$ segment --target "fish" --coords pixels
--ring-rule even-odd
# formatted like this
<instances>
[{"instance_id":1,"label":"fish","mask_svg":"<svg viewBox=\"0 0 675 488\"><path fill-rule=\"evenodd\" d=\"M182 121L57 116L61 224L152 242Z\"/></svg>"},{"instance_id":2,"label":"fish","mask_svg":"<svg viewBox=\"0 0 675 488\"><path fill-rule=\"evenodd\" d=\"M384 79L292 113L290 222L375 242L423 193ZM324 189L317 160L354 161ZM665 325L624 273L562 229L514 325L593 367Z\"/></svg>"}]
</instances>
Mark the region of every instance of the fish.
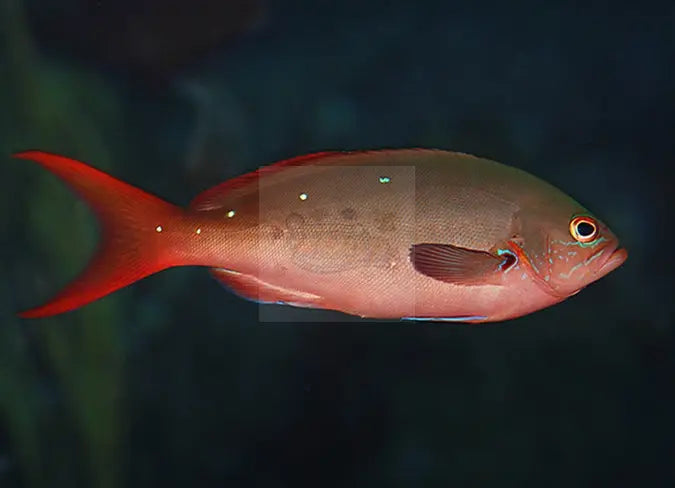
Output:
<instances>
[{"instance_id":1,"label":"fish","mask_svg":"<svg viewBox=\"0 0 675 488\"><path fill-rule=\"evenodd\" d=\"M629 255L606 224L567 194L537 177L518 168L468 154L437 149L418 148L320 152L287 159L225 181L197 195L186 208L177 206L78 160L34 149L14 154L17 159L31 160L58 177L87 203L100 225L99 247L81 273L45 304L18 313L21 318L41 318L72 311L159 271L178 266L207 267L214 278L241 297L263 303L279 303L297 307L325 309L371 319L478 323L511 320L561 302L622 265Z\"/></svg>"}]
</instances>

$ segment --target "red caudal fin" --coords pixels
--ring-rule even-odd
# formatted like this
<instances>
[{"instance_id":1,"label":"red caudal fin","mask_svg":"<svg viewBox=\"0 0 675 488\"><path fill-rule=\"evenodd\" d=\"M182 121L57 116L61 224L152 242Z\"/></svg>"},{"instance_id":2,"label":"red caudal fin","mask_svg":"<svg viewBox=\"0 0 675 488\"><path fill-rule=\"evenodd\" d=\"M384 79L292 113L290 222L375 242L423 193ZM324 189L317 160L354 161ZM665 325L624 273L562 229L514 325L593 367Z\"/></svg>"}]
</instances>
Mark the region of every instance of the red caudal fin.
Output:
<instances>
[{"instance_id":1,"label":"red caudal fin","mask_svg":"<svg viewBox=\"0 0 675 488\"><path fill-rule=\"evenodd\" d=\"M78 308L158 271L181 264L171 243L177 240L161 231L177 227L174 223L180 222L181 209L86 164L72 159L39 151L27 151L13 155L17 158L35 161L61 179L89 205L99 221L101 235L98 250L82 273L46 304L19 313L19 317L32 318L51 316Z\"/></svg>"}]
</instances>

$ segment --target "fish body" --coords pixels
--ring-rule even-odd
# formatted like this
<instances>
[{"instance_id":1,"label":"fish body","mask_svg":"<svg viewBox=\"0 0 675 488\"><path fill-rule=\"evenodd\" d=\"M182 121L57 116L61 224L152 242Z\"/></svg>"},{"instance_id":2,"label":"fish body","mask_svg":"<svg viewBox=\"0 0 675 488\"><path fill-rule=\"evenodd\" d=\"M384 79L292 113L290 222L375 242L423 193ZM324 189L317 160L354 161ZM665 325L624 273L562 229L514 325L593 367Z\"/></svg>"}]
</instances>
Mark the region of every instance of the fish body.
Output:
<instances>
[{"instance_id":1,"label":"fish body","mask_svg":"<svg viewBox=\"0 0 675 488\"><path fill-rule=\"evenodd\" d=\"M257 301L336 310L363 317L396 319L400 318L486 322L515 318L559 302L621 265L627 255L607 226L562 191L519 169L469 155L438 150L410 149L320 153L283 161L223 183L200 194L183 210L80 162L33 150L16 156L37 161L69 184L92 208L102 224L101 247L84 273L47 304L21 313L26 317L40 317L72 310L146 276L171 266L190 265L210 267L213 276L238 294ZM575 237L576 228L589 231Z\"/></svg>"}]
</instances>

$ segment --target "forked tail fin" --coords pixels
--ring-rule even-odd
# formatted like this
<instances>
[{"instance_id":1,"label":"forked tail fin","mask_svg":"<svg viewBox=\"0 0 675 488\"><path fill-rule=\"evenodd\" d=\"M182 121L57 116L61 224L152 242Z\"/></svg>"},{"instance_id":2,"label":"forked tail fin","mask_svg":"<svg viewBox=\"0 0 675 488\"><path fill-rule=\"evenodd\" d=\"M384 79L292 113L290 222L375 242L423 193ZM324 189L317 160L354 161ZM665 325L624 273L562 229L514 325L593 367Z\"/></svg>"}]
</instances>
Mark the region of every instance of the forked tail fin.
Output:
<instances>
[{"instance_id":1,"label":"forked tail fin","mask_svg":"<svg viewBox=\"0 0 675 488\"><path fill-rule=\"evenodd\" d=\"M100 240L98 250L82 273L46 304L19 313L19 317L28 318L46 317L78 308L145 277L172 266L180 265L180 254L175 251L180 236L170 230L178 228L183 210L154 196L115 178L82 162L65 157L39 151L27 151L15 154L16 158L32 160L59 177L91 207L100 224Z\"/></svg>"}]
</instances>

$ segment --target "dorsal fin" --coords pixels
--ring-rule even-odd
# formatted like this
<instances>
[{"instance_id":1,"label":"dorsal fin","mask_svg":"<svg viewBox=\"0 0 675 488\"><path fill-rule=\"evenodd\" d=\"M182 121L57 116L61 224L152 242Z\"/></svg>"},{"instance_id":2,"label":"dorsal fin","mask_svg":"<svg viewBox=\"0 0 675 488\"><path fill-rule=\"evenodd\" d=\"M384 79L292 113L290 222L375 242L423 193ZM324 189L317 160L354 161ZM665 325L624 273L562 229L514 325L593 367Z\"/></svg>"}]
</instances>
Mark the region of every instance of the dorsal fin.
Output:
<instances>
[{"instance_id":1,"label":"dorsal fin","mask_svg":"<svg viewBox=\"0 0 675 488\"><path fill-rule=\"evenodd\" d=\"M405 159L415 155L445 154L458 157L477 158L467 154L436 149L422 148L407 148L405 149L386 149L343 151L331 151L319 152L300 156L280 161L226 181L206 190L195 197L190 204L190 208L200 211L206 211L220 208L230 192L247 186L257 181L260 176L273 174L291 166L297 166L327 163L334 160L339 160L346 165L363 162L368 158L373 158L372 164L412 164Z\"/></svg>"},{"instance_id":2,"label":"dorsal fin","mask_svg":"<svg viewBox=\"0 0 675 488\"><path fill-rule=\"evenodd\" d=\"M244 187L256 181L261 175L268 175L282 170L290 166L301 166L305 164L314 163L327 157L341 155L349 154L349 152L332 151L325 151L298 156L280 161L267 166L261 167L253 171L231 179L206 190L195 197L190 204L190 208L200 211L209 210L220 207L219 201L223 195L233 190Z\"/></svg>"}]
</instances>

